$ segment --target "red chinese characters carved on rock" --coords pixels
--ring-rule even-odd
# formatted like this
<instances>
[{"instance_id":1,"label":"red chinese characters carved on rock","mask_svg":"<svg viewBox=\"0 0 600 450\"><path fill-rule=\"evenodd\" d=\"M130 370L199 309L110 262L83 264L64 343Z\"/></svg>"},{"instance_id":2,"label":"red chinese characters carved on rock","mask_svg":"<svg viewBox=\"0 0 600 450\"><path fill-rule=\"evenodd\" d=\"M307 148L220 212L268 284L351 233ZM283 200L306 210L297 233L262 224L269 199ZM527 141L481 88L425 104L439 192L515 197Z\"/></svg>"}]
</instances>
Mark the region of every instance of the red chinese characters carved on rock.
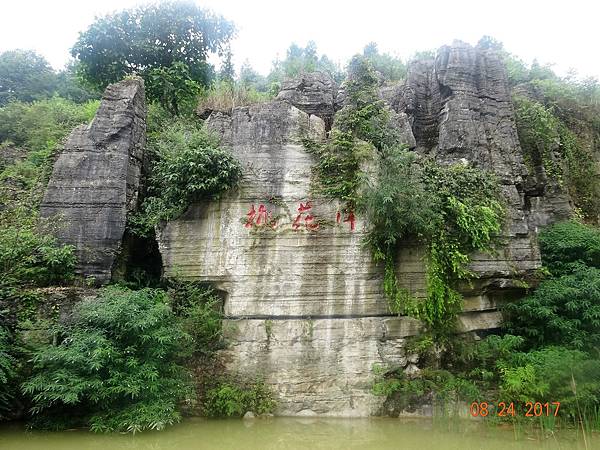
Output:
<instances>
[{"instance_id":1,"label":"red chinese characters carved on rock","mask_svg":"<svg viewBox=\"0 0 600 450\"><path fill-rule=\"evenodd\" d=\"M353 212L354 211L350 211L348 215L343 221L345 223L349 223L350 227L350 230L353 231L355 230L355 216ZM342 215L340 211L338 211L336 215L336 222L337 224L341 224L342 220Z\"/></svg>"},{"instance_id":2,"label":"red chinese characters carved on rock","mask_svg":"<svg viewBox=\"0 0 600 450\"><path fill-rule=\"evenodd\" d=\"M246 220L244 226L247 228L251 228L254 226L269 226L274 229L277 225L277 220L272 220L272 213L268 211L264 204L260 204L257 212L253 203L252 204L246 216Z\"/></svg>"},{"instance_id":3,"label":"red chinese characters carved on rock","mask_svg":"<svg viewBox=\"0 0 600 450\"><path fill-rule=\"evenodd\" d=\"M268 210L264 204L259 204L258 211L253 203L247 212L244 227L249 228L267 226L275 229L277 226L277 220L272 219L272 213ZM315 216L311 213L312 207L311 200L305 203L301 203L297 209L298 213L291 225L293 230L297 231L303 227L311 231L315 231L320 228L320 224L315 220ZM337 210L336 217L337 226L343 223L348 223L351 231L355 231L355 223L356 219L353 210L346 214L341 214L343 213Z\"/></svg>"},{"instance_id":4,"label":"red chinese characters carved on rock","mask_svg":"<svg viewBox=\"0 0 600 450\"><path fill-rule=\"evenodd\" d=\"M303 224L305 228L313 231L319 229L319 223L314 222L315 216L307 212L313 208L309 200L306 204L301 203L297 210L298 214L292 224L292 228L297 231Z\"/></svg>"}]
</instances>

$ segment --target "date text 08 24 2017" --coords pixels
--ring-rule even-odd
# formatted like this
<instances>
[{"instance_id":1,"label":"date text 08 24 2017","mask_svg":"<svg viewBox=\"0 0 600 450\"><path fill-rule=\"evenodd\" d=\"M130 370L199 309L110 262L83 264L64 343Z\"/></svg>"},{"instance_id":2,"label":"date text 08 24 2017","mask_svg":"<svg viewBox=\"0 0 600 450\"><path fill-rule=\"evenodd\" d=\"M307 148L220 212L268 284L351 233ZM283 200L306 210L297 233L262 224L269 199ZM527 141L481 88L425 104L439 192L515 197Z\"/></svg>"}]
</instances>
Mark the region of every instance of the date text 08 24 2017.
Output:
<instances>
[{"instance_id":1,"label":"date text 08 24 2017","mask_svg":"<svg viewBox=\"0 0 600 450\"><path fill-rule=\"evenodd\" d=\"M501 417L513 417L517 415L521 415L528 417L552 416L557 417L560 407L560 402L548 402L544 403L538 402L526 402L523 409L515 408L514 402L500 402L496 405L486 402L473 402L470 406L470 414L474 417L485 417L489 415L495 415Z\"/></svg>"}]
</instances>

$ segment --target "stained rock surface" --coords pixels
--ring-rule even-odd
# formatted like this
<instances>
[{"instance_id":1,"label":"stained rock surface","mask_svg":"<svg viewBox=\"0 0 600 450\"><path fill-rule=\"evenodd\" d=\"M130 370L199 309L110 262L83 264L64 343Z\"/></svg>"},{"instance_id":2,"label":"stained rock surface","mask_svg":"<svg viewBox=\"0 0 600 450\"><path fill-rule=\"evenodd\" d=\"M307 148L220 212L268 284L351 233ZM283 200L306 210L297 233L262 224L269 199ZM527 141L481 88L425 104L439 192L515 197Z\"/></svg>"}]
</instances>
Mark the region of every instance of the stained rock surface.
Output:
<instances>
[{"instance_id":1,"label":"stained rock surface","mask_svg":"<svg viewBox=\"0 0 600 450\"><path fill-rule=\"evenodd\" d=\"M74 246L78 260L77 273L87 277L92 277L100 284L110 281L112 267L121 245L128 213L136 208L146 137L146 110L143 81L139 79L128 79L107 87L96 115L91 124L77 127L68 138L55 164L41 207L41 216L55 219L58 225L57 236L60 242Z\"/></svg>"},{"instance_id":2,"label":"stained rock surface","mask_svg":"<svg viewBox=\"0 0 600 450\"><path fill-rule=\"evenodd\" d=\"M327 73L321 72L314 72L312 73L303 73L295 78L290 78L283 81L281 89L277 97L278 100L284 100L295 106L301 110L311 115L315 115L324 120L327 127L331 124L335 112L334 107L336 100L337 87L334 81Z\"/></svg>"},{"instance_id":3,"label":"stained rock surface","mask_svg":"<svg viewBox=\"0 0 600 450\"><path fill-rule=\"evenodd\" d=\"M162 226L157 235L165 275L211 282L224 295L224 333L230 345L218 354L228 371L250 378L262 376L279 398L277 414L305 416L364 416L381 412L383 398L372 395L373 367L403 368L408 374L418 371L418 358L406 352L407 339L422 331L419 321L391 314L382 291L383 267L374 264L362 242L369 218L343 211L337 202L320 198L311 191L311 170L316 161L301 143L305 137L322 142L343 101L332 81L321 74L304 74L297 80L287 81L276 101L209 114L206 124L244 165L242 186L217 201L193 204L183 216ZM541 265L536 235L539 227L568 216L571 208L568 194L526 170L517 134L514 110L503 61L495 52L458 42L440 49L436 57L412 62L405 82L380 89L403 141L414 151L431 156L443 164L469 164L495 172L502 186L508 212L500 247L492 254L473 254L471 268L477 278L461 288L466 301L459 322L461 332L484 331L497 327L501 318L496 306L503 301L523 294L525 284ZM122 238L127 214L135 208L143 159L145 109L141 82L130 80L109 87L94 123L74 130L55 166L42 209L43 216L62 216L61 240L76 246L80 261L79 272L107 281ZM424 250L413 242L406 242L398 253L398 278L415 296L425 296Z\"/></svg>"},{"instance_id":4,"label":"stained rock surface","mask_svg":"<svg viewBox=\"0 0 600 450\"><path fill-rule=\"evenodd\" d=\"M206 122L244 164L244 179L239 190L216 202L193 205L184 216L166 225L158 238L166 275L177 273L187 278L210 281L225 294L225 333L230 345L220 354L228 370L250 377L262 375L278 395L280 415L308 415L363 416L380 412L382 399L371 394L374 365L418 370L406 348L406 338L421 332L420 324L413 319L391 315L382 291L383 267L374 264L362 241L369 218L342 212L339 204L317 197L310 190L311 169L315 161L302 145L302 136L323 140L326 136L324 121L297 102L280 98L275 102L235 109L230 114L213 113ZM497 55L459 43L441 49L436 59L413 64L405 84L397 88L390 104L410 148L432 155L442 163L470 163L495 172L501 181L509 210L502 247L493 255L473 255L472 269L478 278L462 289L466 304L459 325L462 332L496 328L500 320L497 303L523 293L523 282L541 265L531 210L523 185L527 174L522 159L504 67ZM399 253L398 275L402 284L418 296L425 296L424 250L408 241Z\"/></svg>"}]
</instances>

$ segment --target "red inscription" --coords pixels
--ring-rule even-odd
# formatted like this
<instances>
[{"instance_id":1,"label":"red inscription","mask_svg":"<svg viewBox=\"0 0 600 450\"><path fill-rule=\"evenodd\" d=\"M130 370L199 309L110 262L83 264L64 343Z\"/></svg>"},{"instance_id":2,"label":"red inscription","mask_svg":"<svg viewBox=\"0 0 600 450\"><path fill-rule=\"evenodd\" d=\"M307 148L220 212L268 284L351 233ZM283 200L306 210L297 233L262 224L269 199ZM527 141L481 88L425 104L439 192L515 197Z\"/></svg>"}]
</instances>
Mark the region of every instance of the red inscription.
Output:
<instances>
[{"instance_id":1,"label":"red inscription","mask_svg":"<svg viewBox=\"0 0 600 450\"><path fill-rule=\"evenodd\" d=\"M254 226L269 226L274 229L277 225L277 220L272 220L272 213L268 211L264 204L260 204L257 212L255 208L254 204L252 204L246 216L246 221L244 225L247 228L251 228Z\"/></svg>"},{"instance_id":2,"label":"red inscription","mask_svg":"<svg viewBox=\"0 0 600 450\"><path fill-rule=\"evenodd\" d=\"M355 216L352 210L350 212L347 217L344 221L345 223L349 223L351 231L354 231L355 229Z\"/></svg>"},{"instance_id":3,"label":"red inscription","mask_svg":"<svg viewBox=\"0 0 600 450\"><path fill-rule=\"evenodd\" d=\"M292 224L292 228L297 231L303 225L308 229L313 231L319 229L319 224L315 222L315 216L306 212L312 209L311 201L309 201L305 204L301 203L297 210L298 214Z\"/></svg>"}]
</instances>

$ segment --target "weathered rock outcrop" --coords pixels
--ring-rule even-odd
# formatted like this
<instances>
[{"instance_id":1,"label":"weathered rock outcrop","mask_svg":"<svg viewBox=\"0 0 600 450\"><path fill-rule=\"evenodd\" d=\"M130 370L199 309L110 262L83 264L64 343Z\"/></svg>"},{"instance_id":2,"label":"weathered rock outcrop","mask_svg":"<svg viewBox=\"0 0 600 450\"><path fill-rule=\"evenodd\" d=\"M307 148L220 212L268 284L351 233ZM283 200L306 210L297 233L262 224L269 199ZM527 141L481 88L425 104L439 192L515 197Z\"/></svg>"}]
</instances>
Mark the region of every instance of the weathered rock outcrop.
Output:
<instances>
[{"instance_id":1,"label":"weathered rock outcrop","mask_svg":"<svg viewBox=\"0 0 600 450\"><path fill-rule=\"evenodd\" d=\"M334 106L336 99L337 87L334 81L328 74L321 72L315 72L313 73L303 73L297 77L284 80L281 90L276 98L279 100L285 100L301 110L311 115L315 115L324 120L326 127L331 125L335 111Z\"/></svg>"},{"instance_id":2,"label":"weathered rock outcrop","mask_svg":"<svg viewBox=\"0 0 600 450\"><path fill-rule=\"evenodd\" d=\"M519 294L521 282L531 276L540 265L540 257L536 239L537 227L569 216L570 210L568 196L553 189L551 196L527 188L531 183L530 176L524 163L515 123L514 110L503 61L498 53L456 41L450 46L441 47L435 59L415 61L409 68L407 80L392 103L398 111L408 114L417 145L417 151L434 156L442 164L467 163L494 172L501 182L508 209L503 249L495 255L474 255L471 268L479 276L472 289L465 288L466 294L479 295L484 304L491 298Z\"/></svg>"},{"instance_id":3,"label":"weathered rock outcrop","mask_svg":"<svg viewBox=\"0 0 600 450\"><path fill-rule=\"evenodd\" d=\"M301 138L307 135L317 140L325 138L325 125L321 119L300 110L286 101L274 102L234 109L231 115L215 113L207 119L207 125L222 136L223 141L244 164L244 179L240 190L216 202L194 205L181 218L166 225L158 237L166 275L177 273L191 279L210 281L225 294L226 335L231 345L220 354L228 370L249 376L263 375L278 395L279 414L294 415L312 414L360 416L377 413L383 400L370 394L374 366L405 367L409 372L417 370L405 350L406 338L419 332L421 326L415 320L390 314L382 289L383 267L373 264L370 253L362 244L366 223L364 218L342 213L337 203L316 197L310 191L311 168L316 161L301 145ZM522 230L509 249L497 256L477 255L474 267L482 277L473 287L465 287L465 311L459 320L463 332L497 327L500 317L495 303L522 288L518 280L535 270L541 262L524 218L521 197L515 193L522 217L515 218ZM399 278L416 295L424 295L425 270L422 249L407 244L399 256ZM414 136L409 123L415 121L412 112L398 111L398 115L407 125L407 134ZM496 155L504 167L512 168L509 156Z\"/></svg>"},{"instance_id":4,"label":"weathered rock outcrop","mask_svg":"<svg viewBox=\"0 0 600 450\"><path fill-rule=\"evenodd\" d=\"M515 116L503 60L497 52L455 41L452 45L442 47L435 58L415 61L409 68L406 84L391 102L397 111L407 113L411 121L418 151L434 155L438 161L449 164L464 161L496 173L504 186L511 213L510 233L516 238L525 236L538 227L566 217L570 214L571 209L568 195L555 187L542 183L546 190L529 174L523 162L523 153L519 143L515 122Z\"/></svg>"},{"instance_id":5,"label":"weathered rock outcrop","mask_svg":"<svg viewBox=\"0 0 600 450\"><path fill-rule=\"evenodd\" d=\"M249 377L263 376L277 394L279 415L308 415L363 416L380 412L383 399L372 395L373 365L404 369L408 374L417 372L417 357L406 352L406 339L421 332L419 321L391 314L382 291L383 267L375 265L362 242L369 219L343 212L338 203L315 196L310 189L314 157L302 146L303 138L325 140L336 110L343 106L343 93L336 96L336 84L325 74L304 74L297 80L286 81L276 101L208 114L206 123L245 166L241 188L214 202L193 204L183 216L166 224L157 234L165 275L211 282L224 295L224 331L230 345L219 354L227 370ZM509 209L501 246L495 254L474 254L471 267L477 279L461 288L466 300L459 330L466 332L496 328L501 318L496 306L505 299L522 294L524 284L541 265L536 238L537 227L568 216L570 209L568 196L557 188L547 189L543 177L532 178L524 166L504 64L495 52L457 42L439 50L436 58L416 61L410 66L405 84L383 87L380 94L391 109L391 116L404 144L445 164L468 163L497 173ZM76 246L80 273L104 282L110 279L115 257L121 246L127 215L136 207L145 139L145 108L141 81L129 80L108 87L94 122L73 131L56 163L42 206L42 216L61 218L60 241ZM398 280L416 296L425 296L425 270L423 249L408 241L398 254Z\"/></svg>"},{"instance_id":6,"label":"weathered rock outcrop","mask_svg":"<svg viewBox=\"0 0 600 450\"><path fill-rule=\"evenodd\" d=\"M54 166L41 208L41 216L55 218L59 223L57 235L60 242L74 245L78 259L77 272L82 275L95 278L98 283L109 282L115 257L119 251L125 228L127 214L136 208L145 142L145 123L146 111L143 81L139 79L130 79L109 86L104 93L100 107L92 123L78 127L69 136Z\"/></svg>"}]
</instances>

